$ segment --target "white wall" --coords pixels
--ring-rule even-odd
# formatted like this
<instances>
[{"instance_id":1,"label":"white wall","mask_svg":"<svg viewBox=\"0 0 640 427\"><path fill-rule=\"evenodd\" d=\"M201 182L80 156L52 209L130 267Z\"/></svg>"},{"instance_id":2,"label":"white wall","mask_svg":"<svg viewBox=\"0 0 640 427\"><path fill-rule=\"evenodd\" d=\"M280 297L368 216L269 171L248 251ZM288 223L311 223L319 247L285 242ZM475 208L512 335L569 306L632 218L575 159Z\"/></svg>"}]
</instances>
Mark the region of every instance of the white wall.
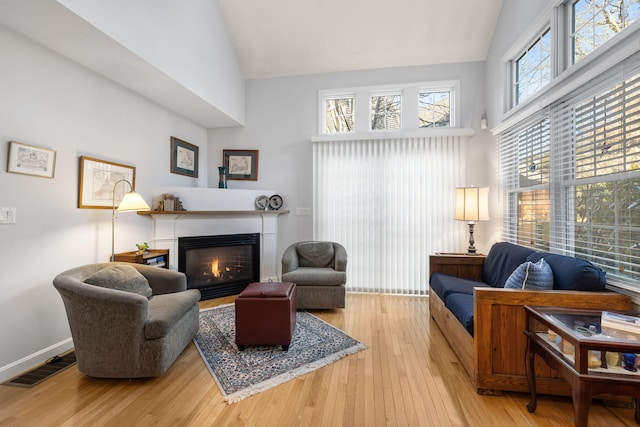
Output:
<instances>
[{"instance_id":1,"label":"white wall","mask_svg":"<svg viewBox=\"0 0 640 427\"><path fill-rule=\"evenodd\" d=\"M111 210L77 209L79 155L83 155L136 166L136 189L150 202L153 187L161 185L189 187L207 186L207 133L205 129L17 34L0 25L0 50L3 54L3 65L0 69L0 163L6 165L9 140L47 147L57 151L55 178L51 179L7 173L4 165L0 171L0 206L17 208L17 224L0 226L0 382L72 346L63 303L52 285L52 278L62 270L88 263L108 261L111 248ZM196 179L169 173L171 135L200 146L200 178ZM134 244L151 239L151 218L122 213L117 220L116 252L134 250Z\"/></svg>"},{"instance_id":2,"label":"white wall","mask_svg":"<svg viewBox=\"0 0 640 427\"><path fill-rule=\"evenodd\" d=\"M484 113L483 62L468 63L321 74L296 77L251 80L247 82L247 123L244 128L209 129L209 186L213 187L218 185L217 166L222 165L222 149L259 149L258 181L228 181L229 188L272 188L285 198L285 208L291 209L291 213L279 217L279 249L281 254L290 243L313 238L312 216L296 216L296 207L312 208L313 192L312 149L311 136L318 133L317 124L318 90L429 81L460 80L461 108L461 127L475 128L476 136L472 138L470 158L475 159L468 171L468 185L490 185L496 171L487 167L495 153L491 135L486 131L480 130L480 119ZM478 224L475 235L478 249L485 251L489 248L488 240L491 228L490 224Z\"/></svg>"},{"instance_id":3,"label":"white wall","mask_svg":"<svg viewBox=\"0 0 640 427\"><path fill-rule=\"evenodd\" d=\"M155 0L112 0L107 2L100 0L57 0L63 5L168 76L240 123L244 123L244 81L240 67L217 2L209 0L188 0L159 2Z\"/></svg>"}]
</instances>

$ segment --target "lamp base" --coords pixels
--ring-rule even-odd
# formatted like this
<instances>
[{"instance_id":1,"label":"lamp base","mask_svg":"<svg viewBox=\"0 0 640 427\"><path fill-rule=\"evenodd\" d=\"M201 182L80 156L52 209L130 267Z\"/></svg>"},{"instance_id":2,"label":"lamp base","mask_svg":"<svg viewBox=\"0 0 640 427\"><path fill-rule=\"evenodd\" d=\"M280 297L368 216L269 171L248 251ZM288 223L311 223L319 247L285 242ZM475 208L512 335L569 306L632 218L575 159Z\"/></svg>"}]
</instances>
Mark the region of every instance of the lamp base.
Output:
<instances>
[{"instance_id":1,"label":"lamp base","mask_svg":"<svg viewBox=\"0 0 640 427\"><path fill-rule=\"evenodd\" d=\"M474 222L470 221L468 224L470 236L469 241L469 245L467 249L467 253L464 255L471 256L476 256L478 255L475 247L474 244L475 243L473 235L474 231Z\"/></svg>"}]
</instances>

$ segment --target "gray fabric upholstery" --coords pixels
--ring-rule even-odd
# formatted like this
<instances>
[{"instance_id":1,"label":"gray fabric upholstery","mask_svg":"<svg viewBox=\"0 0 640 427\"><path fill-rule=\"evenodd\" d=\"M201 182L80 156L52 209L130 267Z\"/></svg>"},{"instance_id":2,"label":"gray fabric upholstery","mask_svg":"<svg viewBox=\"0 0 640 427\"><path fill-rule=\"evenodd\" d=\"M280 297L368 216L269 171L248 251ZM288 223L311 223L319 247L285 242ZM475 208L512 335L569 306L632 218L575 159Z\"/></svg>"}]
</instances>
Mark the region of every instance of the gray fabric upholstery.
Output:
<instances>
[{"instance_id":1,"label":"gray fabric upholstery","mask_svg":"<svg viewBox=\"0 0 640 427\"><path fill-rule=\"evenodd\" d=\"M334 242L307 241L293 244L285 250L282 260L282 281L297 283L297 295L296 304L298 309L328 309L345 307L347 253L343 246Z\"/></svg>"},{"instance_id":2,"label":"gray fabric upholstery","mask_svg":"<svg viewBox=\"0 0 640 427\"><path fill-rule=\"evenodd\" d=\"M139 264L115 263L98 263L75 268L59 274L52 280L64 303L74 343L79 370L88 376L111 378L130 378L159 376L166 372L196 334L199 326L199 290L186 290L186 278L183 273ZM86 279L101 270L118 265L132 266L147 280L153 295L149 298L134 292L126 291L85 283Z\"/></svg>"},{"instance_id":3,"label":"gray fabric upholstery","mask_svg":"<svg viewBox=\"0 0 640 427\"><path fill-rule=\"evenodd\" d=\"M146 278L133 267L129 265L113 265L105 268L96 272L84 280L85 283L108 288L137 293L146 297L151 297L152 291Z\"/></svg>"}]
</instances>

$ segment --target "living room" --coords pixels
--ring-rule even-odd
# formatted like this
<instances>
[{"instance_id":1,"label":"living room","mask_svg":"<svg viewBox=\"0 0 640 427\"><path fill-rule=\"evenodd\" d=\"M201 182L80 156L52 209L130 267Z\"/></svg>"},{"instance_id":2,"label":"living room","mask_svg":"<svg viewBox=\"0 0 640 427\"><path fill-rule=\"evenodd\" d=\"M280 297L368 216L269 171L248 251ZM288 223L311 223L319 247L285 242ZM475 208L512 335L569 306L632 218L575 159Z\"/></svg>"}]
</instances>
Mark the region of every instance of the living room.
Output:
<instances>
[{"instance_id":1,"label":"living room","mask_svg":"<svg viewBox=\"0 0 640 427\"><path fill-rule=\"evenodd\" d=\"M135 166L135 189L149 200L157 187L217 188L223 149L259 149L259 176L257 181L229 181L230 189L269 189L283 196L289 213L278 218L278 254L282 254L292 242L314 239L312 216L295 215L296 208L314 208L312 136L318 135L318 92L323 90L390 85L415 82L455 80L460 81L460 127L474 130L470 139L466 183L491 187L491 221L477 225L475 237L479 251L486 253L494 242L501 241L503 204L498 194L497 138L491 130L505 126L504 57L532 26L555 2L508 1L492 3L495 29L483 57L473 61L314 73L266 78L244 78L236 52L225 30L218 2L193 1L194 10L184 12L185 21L170 19L171 6L153 19L134 21L148 13L146 2L138 11L121 4L128 16L101 14L102 7L78 1L39 0L26 2L8 1L0 3L0 47L6 58L0 73L0 85L3 101L0 116L1 156L8 156L9 140L56 150L55 175L52 180L1 171L2 206L16 208L16 223L0 226L1 266L4 273L0 286L0 340L0 377L3 381L72 347L64 306L50 281L61 271L81 265L109 260L111 252L111 211L107 209L78 209L79 157L84 156ZM122 214L117 223L116 252L133 251L135 243L152 240L154 223L146 216ZM199 147L200 171L198 178L170 173L170 138L174 136ZM163 53L149 47L139 35L146 33L162 40ZM439 251L462 251L467 246L464 238ZM214 40L215 47L202 54L204 40ZM216 24L202 29L200 17ZM442 357L456 357L448 347ZM450 424L464 426L463 416ZM464 237L465 224L456 224ZM195 351L186 360L198 361ZM442 337L436 343L447 346ZM464 381L462 374L452 381ZM164 27L153 28L160 21Z\"/></svg>"}]
</instances>

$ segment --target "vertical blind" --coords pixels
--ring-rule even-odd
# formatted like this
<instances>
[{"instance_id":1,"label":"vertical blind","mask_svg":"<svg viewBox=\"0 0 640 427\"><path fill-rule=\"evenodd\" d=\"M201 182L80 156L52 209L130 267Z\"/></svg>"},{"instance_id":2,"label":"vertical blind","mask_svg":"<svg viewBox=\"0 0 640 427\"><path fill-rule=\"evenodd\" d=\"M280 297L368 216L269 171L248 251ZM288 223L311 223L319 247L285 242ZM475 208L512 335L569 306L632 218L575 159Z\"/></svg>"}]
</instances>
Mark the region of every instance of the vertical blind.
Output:
<instances>
[{"instance_id":1,"label":"vertical blind","mask_svg":"<svg viewBox=\"0 0 640 427\"><path fill-rule=\"evenodd\" d=\"M315 142L313 147L314 167L314 239L340 242L348 252L347 287L350 291L359 291L425 295L428 290L428 256L438 251L455 251L465 239L464 224L453 220L455 187L464 185L467 137L451 137L447 136L345 141Z\"/></svg>"},{"instance_id":2,"label":"vertical blind","mask_svg":"<svg viewBox=\"0 0 640 427\"><path fill-rule=\"evenodd\" d=\"M552 105L499 136L505 214L504 219L505 239L560 253L574 255L592 262L606 271L609 282L617 282L619 286L640 288L640 54L636 54ZM538 163L542 166L541 175L536 175Z\"/></svg>"}]
</instances>

